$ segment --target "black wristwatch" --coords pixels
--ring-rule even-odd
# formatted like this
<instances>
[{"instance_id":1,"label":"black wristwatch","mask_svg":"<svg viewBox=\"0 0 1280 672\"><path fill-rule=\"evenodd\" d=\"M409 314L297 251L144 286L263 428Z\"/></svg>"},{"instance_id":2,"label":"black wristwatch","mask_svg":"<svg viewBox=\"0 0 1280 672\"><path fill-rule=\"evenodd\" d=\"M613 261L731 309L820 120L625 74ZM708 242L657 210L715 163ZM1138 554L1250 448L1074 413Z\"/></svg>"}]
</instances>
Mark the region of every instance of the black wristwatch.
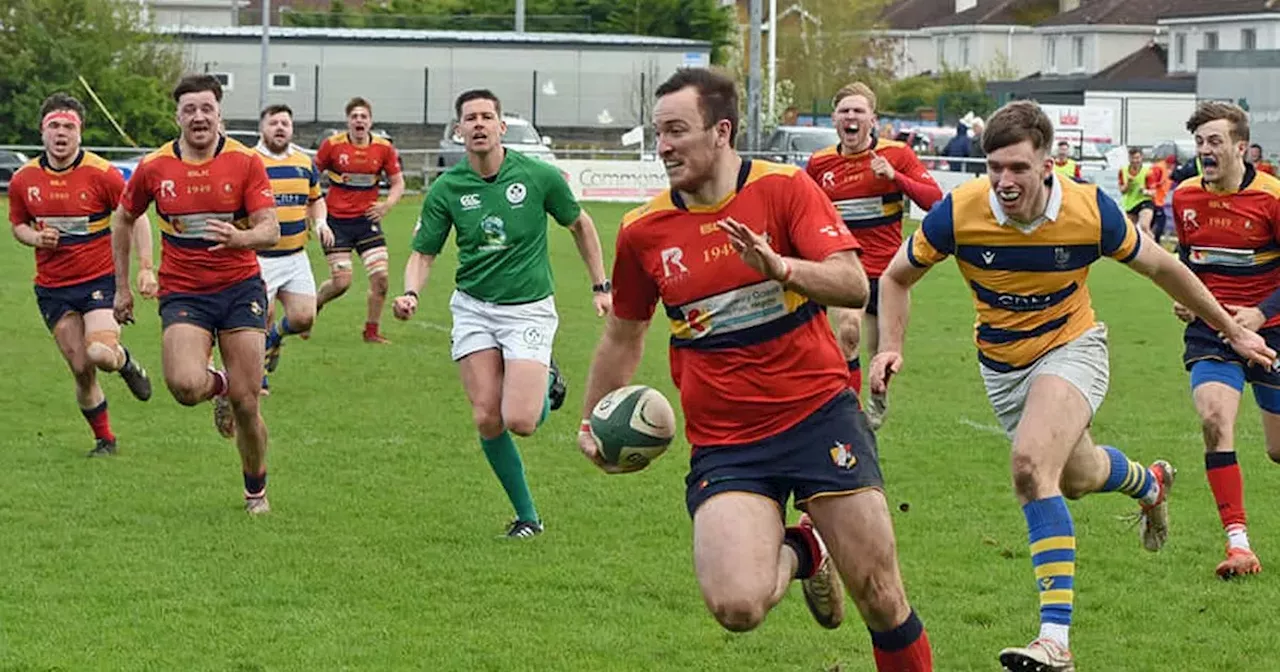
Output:
<instances>
[{"instance_id":1,"label":"black wristwatch","mask_svg":"<svg viewBox=\"0 0 1280 672\"><path fill-rule=\"evenodd\" d=\"M608 279L601 284L596 284L592 286L593 293L607 293L611 292L612 286L611 282Z\"/></svg>"}]
</instances>

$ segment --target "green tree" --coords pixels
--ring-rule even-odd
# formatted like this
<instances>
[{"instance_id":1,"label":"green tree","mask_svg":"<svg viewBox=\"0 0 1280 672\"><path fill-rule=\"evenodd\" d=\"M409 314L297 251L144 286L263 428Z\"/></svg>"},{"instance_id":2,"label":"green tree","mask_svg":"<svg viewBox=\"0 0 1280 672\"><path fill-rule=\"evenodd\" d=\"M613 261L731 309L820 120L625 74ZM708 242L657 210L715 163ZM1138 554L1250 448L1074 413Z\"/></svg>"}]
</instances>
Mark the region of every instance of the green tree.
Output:
<instances>
[{"instance_id":1,"label":"green tree","mask_svg":"<svg viewBox=\"0 0 1280 672\"><path fill-rule=\"evenodd\" d=\"M117 145L125 142L90 97L78 78L83 76L121 126L139 145L152 146L172 137L176 130L170 91L183 70L182 54L170 42L144 30L137 3L124 0L0 0L0 11L5 18L0 31L0 80L0 143L38 144L40 140L38 110L43 99L55 91L68 92L84 102L87 117L82 137L86 145Z\"/></svg>"},{"instance_id":2,"label":"green tree","mask_svg":"<svg viewBox=\"0 0 1280 672\"><path fill-rule=\"evenodd\" d=\"M797 0L779 3L777 50L777 74L779 81L788 80L794 83L794 98L801 107L810 108L814 101L821 101L819 107L826 109L831 96L843 85L855 80L863 80L871 84L892 80L896 65L893 46L888 40L876 37L875 30L880 27L878 18L890 0ZM746 41L748 36L744 32L742 64L747 64ZM741 72L746 76L745 66Z\"/></svg>"}]
</instances>

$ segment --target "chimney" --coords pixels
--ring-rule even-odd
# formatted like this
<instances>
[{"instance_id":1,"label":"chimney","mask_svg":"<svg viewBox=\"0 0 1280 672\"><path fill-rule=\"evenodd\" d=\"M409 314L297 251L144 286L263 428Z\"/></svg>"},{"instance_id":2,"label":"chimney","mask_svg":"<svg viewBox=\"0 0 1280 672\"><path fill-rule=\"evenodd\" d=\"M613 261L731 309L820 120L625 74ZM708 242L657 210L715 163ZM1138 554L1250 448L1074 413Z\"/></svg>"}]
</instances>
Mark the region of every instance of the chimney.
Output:
<instances>
[{"instance_id":1,"label":"chimney","mask_svg":"<svg viewBox=\"0 0 1280 672\"><path fill-rule=\"evenodd\" d=\"M965 11L974 7L977 5L977 0L955 0L955 12L958 13ZM1058 0L1064 2L1068 0Z\"/></svg>"},{"instance_id":2,"label":"chimney","mask_svg":"<svg viewBox=\"0 0 1280 672\"><path fill-rule=\"evenodd\" d=\"M1077 9L1080 5L1080 0L1058 0L1059 8L1059 13L1065 13Z\"/></svg>"}]
</instances>

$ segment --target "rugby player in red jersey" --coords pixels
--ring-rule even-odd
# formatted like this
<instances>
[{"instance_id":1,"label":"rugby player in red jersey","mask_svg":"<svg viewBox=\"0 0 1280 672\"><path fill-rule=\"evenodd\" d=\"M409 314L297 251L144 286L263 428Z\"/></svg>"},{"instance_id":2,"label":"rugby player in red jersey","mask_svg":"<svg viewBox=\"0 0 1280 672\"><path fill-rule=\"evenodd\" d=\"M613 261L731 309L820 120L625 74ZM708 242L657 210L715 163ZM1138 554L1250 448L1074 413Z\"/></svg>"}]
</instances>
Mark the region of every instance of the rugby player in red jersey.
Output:
<instances>
[{"instance_id":1,"label":"rugby player in red jersey","mask_svg":"<svg viewBox=\"0 0 1280 672\"><path fill-rule=\"evenodd\" d=\"M737 633L757 627L795 579L801 579L810 612L823 627L836 628L844 617L842 574L870 631L878 671L932 670L931 651L922 622L908 604L897 563L895 543L872 434L849 386L847 365L826 319L824 306L862 307L867 299L867 280L856 255L859 245L816 184L796 167L742 159L732 148L737 127L737 97L733 80L711 69L681 69L658 89L654 114L659 150L672 188L626 216L618 236L613 281L614 308L592 361L584 403L584 418L607 392L629 383L642 356L645 333L659 299L671 324L670 363L686 419L686 434L693 448L685 496L692 520L695 570L706 605L722 626ZM602 462L585 419L577 441L585 455L608 472L618 469ZM791 498L804 514L797 526L785 527L785 503Z\"/></svg>"},{"instance_id":2,"label":"rugby player in red jersey","mask_svg":"<svg viewBox=\"0 0 1280 672\"><path fill-rule=\"evenodd\" d=\"M876 94L863 82L855 82L840 89L834 96L832 119L840 138L839 144L814 152L805 169L832 201L844 222L856 236L862 248L860 260L869 279L869 297L865 309L834 308L838 338L850 372L850 384L857 393L861 394L860 342L864 340L873 356L878 347L877 315L879 279L902 243L902 222L909 209L908 198L927 212L943 197L942 191L911 148L904 143L877 137ZM883 421L887 400L885 394L871 393L865 409L870 426L876 431Z\"/></svg>"},{"instance_id":3,"label":"rugby player in red jersey","mask_svg":"<svg viewBox=\"0 0 1280 672\"><path fill-rule=\"evenodd\" d=\"M95 435L95 445L89 456L113 455L118 444L109 424L106 396L97 381L96 371L119 372L135 397L146 402L151 396L151 383L145 370L120 342L120 327L112 311L115 287L109 224L111 214L126 184L120 172L105 159L80 147L84 110L80 102L67 94L55 93L44 101L40 112L43 154L20 168L9 182L9 217L15 239L36 249L35 293L40 311L75 379L77 403ZM153 272L149 221L142 215L136 230L141 270L138 277L139 292L154 296L156 280Z\"/></svg>"},{"instance_id":4,"label":"rugby player in red jersey","mask_svg":"<svg viewBox=\"0 0 1280 672\"><path fill-rule=\"evenodd\" d=\"M1280 181L1244 160L1250 136L1248 113L1234 104L1219 102L1201 103L1186 125L1193 134L1202 169L1201 176L1183 181L1173 193L1173 212L1181 257L1242 327L1259 332L1273 349L1280 348ZM1254 398L1260 410L1267 452L1273 461L1280 462L1280 373L1276 369L1249 365L1219 335L1221 329L1204 322L1179 303L1174 311L1186 324L1184 364L1189 371L1193 400L1202 423L1207 477L1227 539L1225 559L1216 566L1216 574L1224 579L1261 572L1261 565L1247 537L1242 475L1234 446L1234 427L1245 382L1252 384Z\"/></svg>"},{"instance_id":5,"label":"rugby player in red jersey","mask_svg":"<svg viewBox=\"0 0 1280 672\"><path fill-rule=\"evenodd\" d=\"M118 319L131 317L134 302L126 281L133 220L154 202L162 231L162 260L159 272L160 313L163 327L163 367L167 385L177 402L189 406L213 399L215 423L223 437L235 436L242 463L246 512L253 514L269 511L266 490L267 429L258 410L268 304L255 250L270 248L280 238L274 199L262 159L254 150L219 133L222 86L210 75L189 75L181 79L173 92L181 136L143 158L129 181L113 220L117 281L115 306ZM227 370L217 371L208 366L215 336Z\"/></svg>"},{"instance_id":6,"label":"rugby player in red jersey","mask_svg":"<svg viewBox=\"0 0 1280 672\"><path fill-rule=\"evenodd\" d=\"M398 154L388 139L371 134L371 104L365 98L355 97L346 104L347 131L324 139L315 157L316 168L328 174L329 186L325 199L328 215L327 226L319 229L322 236L332 238L333 243L324 247L331 274L318 290L317 310L346 292L351 283L353 250L359 255L369 277L368 312L363 334L364 341L370 343L389 343L379 332L380 318L386 302L388 257L382 221L404 194L404 179ZM387 198L379 202L379 180L384 173L391 185Z\"/></svg>"}]
</instances>

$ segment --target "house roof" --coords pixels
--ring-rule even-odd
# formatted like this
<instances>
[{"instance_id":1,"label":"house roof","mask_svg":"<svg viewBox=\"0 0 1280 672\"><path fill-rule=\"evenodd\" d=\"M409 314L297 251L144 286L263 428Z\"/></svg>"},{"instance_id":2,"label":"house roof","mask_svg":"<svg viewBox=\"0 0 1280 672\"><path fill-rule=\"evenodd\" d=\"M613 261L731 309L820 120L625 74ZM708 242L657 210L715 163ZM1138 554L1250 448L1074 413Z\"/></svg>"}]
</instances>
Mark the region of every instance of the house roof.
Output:
<instances>
[{"instance_id":1,"label":"house roof","mask_svg":"<svg viewBox=\"0 0 1280 672\"><path fill-rule=\"evenodd\" d=\"M952 2L936 0L896 0L882 10L880 18L887 28L899 30L912 30L928 25L932 25L954 13L954 6Z\"/></svg>"},{"instance_id":2,"label":"house roof","mask_svg":"<svg viewBox=\"0 0 1280 672\"><path fill-rule=\"evenodd\" d=\"M1035 25L1047 18L1056 14L1058 10L1059 0L979 0L974 7L958 13L951 13L947 16L926 25L929 26L994 25ZM939 5L948 5L951 3L935 0Z\"/></svg>"},{"instance_id":3,"label":"house roof","mask_svg":"<svg viewBox=\"0 0 1280 672\"><path fill-rule=\"evenodd\" d=\"M290 27L270 26L269 37L273 40L279 39L412 42L509 44L528 45L568 45L581 46L710 49L710 42L689 39L617 34L595 34L494 31L468 31L312 27ZM157 33L183 38L228 39L261 39L263 29L259 26L215 27L195 26L162 26L155 29Z\"/></svg>"},{"instance_id":4,"label":"house roof","mask_svg":"<svg viewBox=\"0 0 1280 672\"><path fill-rule=\"evenodd\" d=\"M1135 79L1156 79L1168 77L1167 48L1155 42L1151 42L1100 71L1094 75L1094 79L1113 81Z\"/></svg>"},{"instance_id":5,"label":"house roof","mask_svg":"<svg viewBox=\"0 0 1280 672\"><path fill-rule=\"evenodd\" d=\"M1280 13L1280 0L1219 0L1209 3L1196 0L1169 0L1164 3L1165 9L1156 14L1157 19L1204 17L1264 13Z\"/></svg>"},{"instance_id":6,"label":"house roof","mask_svg":"<svg viewBox=\"0 0 1280 672\"><path fill-rule=\"evenodd\" d=\"M1155 25L1157 14L1169 5L1169 0L1083 0L1078 8L1052 16L1038 25L1045 26L1088 25Z\"/></svg>"}]
</instances>

